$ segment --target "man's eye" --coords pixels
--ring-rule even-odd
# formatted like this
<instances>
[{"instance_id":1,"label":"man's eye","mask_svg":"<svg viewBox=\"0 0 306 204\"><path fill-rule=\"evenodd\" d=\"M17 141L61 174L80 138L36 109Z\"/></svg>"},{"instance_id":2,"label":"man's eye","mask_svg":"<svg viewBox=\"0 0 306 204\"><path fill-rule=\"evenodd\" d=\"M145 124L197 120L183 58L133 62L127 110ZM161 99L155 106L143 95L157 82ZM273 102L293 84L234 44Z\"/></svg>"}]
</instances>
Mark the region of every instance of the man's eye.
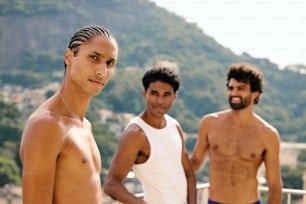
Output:
<instances>
[{"instance_id":1,"label":"man's eye","mask_svg":"<svg viewBox=\"0 0 306 204\"><path fill-rule=\"evenodd\" d=\"M98 60L98 57L95 55L91 55L90 58L96 61Z\"/></svg>"},{"instance_id":2,"label":"man's eye","mask_svg":"<svg viewBox=\"0 0 306 204\"><path fill-rule=\"evenodd\" d=\"M108 67L112 67L116 64L115 63L112 59L112 61L107 61L107 63Z\"/></svg>"}]
</instances>

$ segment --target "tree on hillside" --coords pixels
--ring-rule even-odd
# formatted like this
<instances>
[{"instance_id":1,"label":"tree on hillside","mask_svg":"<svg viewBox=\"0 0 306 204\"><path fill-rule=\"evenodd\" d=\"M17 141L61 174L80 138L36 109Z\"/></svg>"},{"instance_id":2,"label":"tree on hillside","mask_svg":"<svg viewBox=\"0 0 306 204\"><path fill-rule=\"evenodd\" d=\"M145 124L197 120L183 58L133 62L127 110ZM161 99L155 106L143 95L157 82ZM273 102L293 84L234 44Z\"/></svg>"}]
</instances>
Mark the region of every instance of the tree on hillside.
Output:
<instances>
[{"instance_id":1,"label":"tree on hillside","mask_svg":"<svg viewBox=\"0 0 306 204\"><path fill-rule=\"evenodd\" d=\"M10 183L19 184L20 182L20 169L21 167L19 161L19 147L22 129L22 126L20 120L20 113L15 104L11 103L5 103L2 96L0 99L0 186Z\"/></svg>"},{"instance_id":2,"label":"tree on hillside","mask_svg":"<svg viewBox=\"0 0 306 204\"><path fill-rule=\"evenodd\" d=\"M306 149L302 149L302 151L301 149L298 155L297 159L299 163L305 166L306 164Z\"/></svg>"},{"instance_id":3,"label":"tree on hillside","mask_svg":"<svg viewBox=\"0 0 306 204\"><path fill-rule=\"evenodd\" d=\"M5 155L1 155L0 153L0 187L2 187L6 184L20 184L21 179L20 178L20 170L17 165L15 161L9 158L8 159Z\"/></svg>"},{"instance_id":4,"label":"tree on hillside","mask_svg":"<svg viewBox=\"0 0 306 204\"><path fill-rule=\"evenodd\" d=\"M86 116L91 122L94 136L100 152L102 159L102 165L103 169L108 169L109 166L113 155L114 155L117 146L118 138L114 133L110 131L109 126L101 123L100 115L99 114L95 107L91 106L88 110L86 114Z\"/></svg>"},{"instance_id":5,"label":"tree on hillside","mask_svg":"<svg viewBox=\"0 0 306 204\"><path fill-rule=\"evenodd\" d=\"M289 166L282 166L281 169L283 184L283 188L299 189L303 189L303 177L304 167L300 165L298 165L297 168L292 168ZM293 195L292 198L293 200L297 200L301 198L301 196L297 196ZM286 199L286 198L287 197L283 198Z\"/></svg>"}]
</instances>

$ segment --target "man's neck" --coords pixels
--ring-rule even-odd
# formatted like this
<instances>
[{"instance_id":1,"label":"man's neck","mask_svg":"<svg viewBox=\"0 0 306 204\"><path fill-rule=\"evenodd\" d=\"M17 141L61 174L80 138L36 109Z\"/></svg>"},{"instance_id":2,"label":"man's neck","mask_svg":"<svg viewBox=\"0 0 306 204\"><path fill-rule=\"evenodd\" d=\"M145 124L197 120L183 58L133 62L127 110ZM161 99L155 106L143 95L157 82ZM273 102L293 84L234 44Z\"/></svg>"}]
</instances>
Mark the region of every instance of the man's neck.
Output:
<instances>
[{"instance_id":1,"label":"man's neck","mask_svg":"<svg viewBox=\"0 0 306 204\"><path fill-rule=\"evenodd\" d=\"M231 110L232 123L237 124L244 126L242 125L248 125L254 121L254 112L252 110L248 109L242 109L240 110Z\"/></svg>"},{"instance_id":2,"label":"man's neck","mask_svg":"<svg viewBox=\"0 0 306 204\"><path fill-rule=\"evenodd\" d=\"M146 111L144 111L140 116L146 123L155 128L158 129L164 128L166 125L166 123L164 115L162 116L164 117L156 117L151 114L150 114Z\"/></svg>"}]
</instances>

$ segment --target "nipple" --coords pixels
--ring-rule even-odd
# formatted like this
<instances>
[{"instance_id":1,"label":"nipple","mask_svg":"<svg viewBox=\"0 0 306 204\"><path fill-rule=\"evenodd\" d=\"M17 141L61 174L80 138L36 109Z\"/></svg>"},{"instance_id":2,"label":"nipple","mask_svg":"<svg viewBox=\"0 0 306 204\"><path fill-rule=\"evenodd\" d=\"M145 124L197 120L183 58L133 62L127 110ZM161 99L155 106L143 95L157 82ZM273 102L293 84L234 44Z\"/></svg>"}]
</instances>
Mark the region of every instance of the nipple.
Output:
<instances>
[{"instance_id":1,"label":"nipple","mask_svg":"<svg viewBox=\"0 0 306 204\"><path fill-rule=\"evenodd\" d=\"M256 154L255 153L251 153L250 157L253 159L256 158Z\"/></svg>"},{"instance_id":2,"label":"nipple","mask_svg":"<svg viewBox=\"0 0 306 204\"><path fill-rule=\"evenodd\" d=\"M218 150L219 146L218 145L214 145L213 148L214 150Z\"/></svg>"}]
</instances>

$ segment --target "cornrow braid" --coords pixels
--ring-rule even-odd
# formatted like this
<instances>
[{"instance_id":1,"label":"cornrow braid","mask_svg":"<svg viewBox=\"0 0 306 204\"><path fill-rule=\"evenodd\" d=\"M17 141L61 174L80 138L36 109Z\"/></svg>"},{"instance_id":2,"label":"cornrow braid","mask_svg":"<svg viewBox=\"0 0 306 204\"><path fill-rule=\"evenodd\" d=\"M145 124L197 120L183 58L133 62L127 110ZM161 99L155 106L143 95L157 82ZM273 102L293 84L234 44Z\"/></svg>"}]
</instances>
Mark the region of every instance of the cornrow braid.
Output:
<instances>
[{"instance_id":1,"label":"cornrow braid","mask_svg":"<svg viewBox=\"0 0 306 204\"><path fill-rule=\"evenodd\" d=\"M72 50L74 54L74 56L76 56L79 50L79 46L86 42L90 41L93 37L102 35L103 36L107 36L105 37L109 38L113 37L112 33L109 30L102 26L96 25L89 25L84 27L83 27L76 31L72 37L68 45L68 48ZM66 65L64 62L65 67L66 69Z\"/></svg>"},{"instance_id":2,"label":"cornrow braid","mask_svg":"<svg viewBox=\"0 0 306 204\"><path fill-rule=\"evenodd\" d=\"M101 26L95 25L88 25L90 26L86 26L80 29L74 34L69 43L68 48L73 49L75 53L76 54L78 50L75 49L77 48L82 44L89 41L89 40L95 36L97 36L102 35L108 37L109 39L112 35L109 30Z\"/></svg>"}]
</instances>

